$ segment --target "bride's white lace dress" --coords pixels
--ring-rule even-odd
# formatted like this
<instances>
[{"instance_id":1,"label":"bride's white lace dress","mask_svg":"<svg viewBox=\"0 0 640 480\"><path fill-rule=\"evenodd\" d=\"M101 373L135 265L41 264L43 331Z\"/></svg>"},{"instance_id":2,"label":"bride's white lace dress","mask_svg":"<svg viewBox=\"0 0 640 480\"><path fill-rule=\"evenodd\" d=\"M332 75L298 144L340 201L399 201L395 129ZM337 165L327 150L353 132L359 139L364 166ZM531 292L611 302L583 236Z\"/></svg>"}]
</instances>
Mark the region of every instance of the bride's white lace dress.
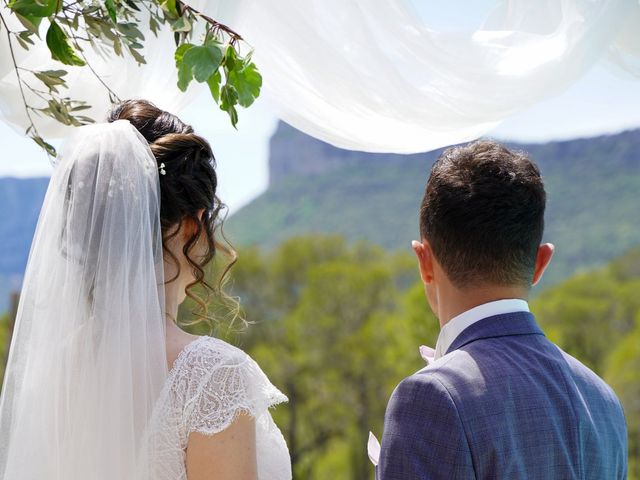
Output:
<instances>
[{"instance_id":1,"label":"bride's white lace dress","mask_svg":"<svg viewBox=\"0 0 640 480\"><path fill-rule=\"evenodd\" d=\"M153 466L156 480L186 480L185 460L188 435L192 432L212 434L222 431L230 425L239 413L246 412L255 417L256 427L258 480L291 480L290 456L284 438L271 417L269 407L288 399L272 384L254 360L241 350L213 337L203 336L186 345L176 358L171 369L154 411L151 426L154 448Z\"/></svg>"}]
</instances>

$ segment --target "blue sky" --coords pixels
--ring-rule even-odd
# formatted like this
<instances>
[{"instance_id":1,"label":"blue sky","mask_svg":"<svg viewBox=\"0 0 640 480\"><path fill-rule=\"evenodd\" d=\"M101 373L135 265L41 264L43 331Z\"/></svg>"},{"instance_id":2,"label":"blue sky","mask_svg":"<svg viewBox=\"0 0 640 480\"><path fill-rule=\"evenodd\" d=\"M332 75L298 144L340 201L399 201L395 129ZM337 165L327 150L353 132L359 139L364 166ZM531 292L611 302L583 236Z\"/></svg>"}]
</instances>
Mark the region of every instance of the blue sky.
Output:
<instances>
[{"instance_id":1,"label":"blue sky","mask_svg":"<svg viewBox=\"0 0 640 480\"><path fill-rule=\"evenodd\" d=\"M640 79L634 78L612 66L599 64L563 94L543 101L506 120L488 135L499 139L534 142L596 135L640 127ZM180 116L211 142L217 157L220 182L220 196L234 211L263 191L268 185L268 141L276 126L277 119L260 100L248 110L241 111L238 132L232 129L226 116L204 95L181 112ZM475 29L494 3L490 0L448 0L444 2L432 0L413 0L417 13L430 27L442 29ZM32 176L49 175L52 169L42 151L30 141L0 122L0 137L3 143L3 153L0 162L0 176Z\"/></svg>"}]
</instances>

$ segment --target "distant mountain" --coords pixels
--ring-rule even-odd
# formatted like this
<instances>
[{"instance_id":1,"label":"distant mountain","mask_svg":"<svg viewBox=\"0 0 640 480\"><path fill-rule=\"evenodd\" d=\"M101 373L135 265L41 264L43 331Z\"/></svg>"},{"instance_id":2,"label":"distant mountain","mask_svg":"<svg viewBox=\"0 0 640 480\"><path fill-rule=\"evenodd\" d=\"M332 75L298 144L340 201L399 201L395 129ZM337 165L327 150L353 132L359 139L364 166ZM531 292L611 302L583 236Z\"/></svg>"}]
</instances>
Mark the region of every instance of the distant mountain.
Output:
<instances>
[{"instance_id":1,"label":"distant mountain","mask_svg":"<svg viewBox=\"0 0 640 480\"><path fill-rule=\"evenodd\" d=\"M290 236L315 232L341 234L352 240L365 238L389 249L409 249L409 241L417 237L417 209L431 165L440 152L412 155L372 154L342 150L307 136L281 122L271 141L270 162L270 186L267 191L229 219L226 232L236 246L258 245L262 248L271 248ZM613 135L544 144L510 145L528 152L540 166L549 192L546 238L558 246L556 256L546 276L546 285L568 277L578 270L602 264L622 254L629 248L640 244L640 129ZM9 292L20 287L34 230L48 183L49 177L21 179L6 177L0 180L0 313L7 310Z\"/></svg>"},{"instance_id":2,"label":"distant mountain","mask_svg":"<svg viewBox=\"0 0 640 480\"><path fill-rule=\"evenodd\" d=\"M431 166L441 151L412 155L374 154L341 150L306 135L281 122L270 143L270 186L266 192L231 217L225 228L232 241L238 246L256 245L269 249L293 235L317 232L342 234L351 240L367 239L389 249L408 249L410 241L418 236L417 210ZM616 257L640 242L640 129L613 135L540 144L509 144L514 148L526 151L540 166L549 195L546 222L546 239L556 244L556 257L546 276L547 285L568 277L579 269L593 267Z\"/></svg>"},{"instance_id":3,"label":"distant mountain","mask_svg":"<svg viewBox=\"0 0 640 480\"><path fill-rule=\"evenodd\" d=\"M0 183L0 313L8 309L9 292L20 288L34 231L50 177L24 178L2 177Z\"/></svg>"}]
</instances>

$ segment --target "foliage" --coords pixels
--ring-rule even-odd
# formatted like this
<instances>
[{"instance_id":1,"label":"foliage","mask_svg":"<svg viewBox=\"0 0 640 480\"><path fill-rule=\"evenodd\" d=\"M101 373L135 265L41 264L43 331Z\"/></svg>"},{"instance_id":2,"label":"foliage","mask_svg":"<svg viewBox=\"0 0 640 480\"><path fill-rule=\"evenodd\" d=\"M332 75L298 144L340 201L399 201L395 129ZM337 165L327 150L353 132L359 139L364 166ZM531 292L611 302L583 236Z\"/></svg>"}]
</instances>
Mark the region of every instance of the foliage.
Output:
<instances>
[{"instance_id":1,"label":"foliage","mask_svg":"<svg viewBox=\"0 0 640 480\"><path fill-rule=\"evenodd\" d=\"M294 477L307 479L346 478L361 480L374 478L366 453L366 440L369 430L380 436L386 403L393 389L401 379L425 366L417 351L420 344L435 346L439 328L438 322L429 309L413 258L409 255L390 253L368 243L349 244L341 236L315 236L290 238L276 249L267 253L254 248L241 251L238 263L232 271L233 280L227 287L233 295L238 296L250 325L247 329L229 328L221 320L216 335L244 349L256 359L276 386L288 396L289 402L273 410L274 417L286 438L293 461ZM611 385L623 404L629 428L630 464L629 479L640 474L640 301L636 292L640 289L640 249L636 249L603 268L578 275L535 296L530 307L549 338L565 350L587 364ZM181 307L181 317L189 317L191 304ZM0 343L6 327L6 317L0 324ZM215 282L215 266L207 272Z\"/></svg>"},{"instance_id":2,"label":"foliage","mask_svg":"<svg viewBox=\"0 0 640 480\"><path fill-rule=\"evenodd\" d=\"M636 454L640 451L640 309L636 316L636 327L626 338L621 339L619 344L608 357L605 372L605 377L614 390L619 396L624 407L629 431L629 449L630 455L629 478L638 478L640 474L640 455Z\"/></svg>"},{"instance_id":3,"label":"foliage","mask_svg":"<svg viewBox=\"0 0 640 480\"><path fill-rule=\"evenodd\" d=\"M39 134L32 114L49 116L66 125L81 125L94 121L80 112L91 107L86 102L75 100L63 93L67 86L65 78L68 72L64 69L48 70L30 70L18 65L15 58L14 41L26 50L42 41L43 20L47 25L45 41L53 59L64 65L88 68L96 75L108 93L112 103L120 99L92 68L85 53L89 47L99 52L122 56L129 55L139 64L146 63L143 51L146 40L143 32L148 28L155 36L164 25L173 31L176 46L175 61L178 74L178 87L184 92L192 81L207 84L214 100L229 116L234 128L238 121L237 106L249 107L258 96L263 80L251 58L251 51L243 56L240 51L241 36L228 27L201 13L180 0L10 0L8 4L10 11L21 23L23 30L10 30L4 16L0 13L29 123L26 133L52 156L56 150ZM41 102L37 105L28 103L24 92L28 89ZM194 39L198 31L205 31L200 41Z\"/></svg>"},{"instance_id":4,"label":"foliage","mask_svg":"<svg viewBox=\"0 0 640 480\"><path fill-rule=\"evenodd\" d=\"M232 295L238 295L251 326L240 334L234 329L226 330L222 324L217 334L249 351L289 399L289 403L274 410L274 415L286 438L292 458L295 478L321 479L350 473L351 478L371 478L373 473L365 449L368 430L381 434L386 400L399 380L424 365L418 351L423 324L432 323L423 296L421 311L413 304L417 274L410 258L389 254L377 247L364 243L349 245L340 237L315 236L291 239L267 256L253 248L241 253L241 260L233 269ZM411 312L405 320L405 309Z\"/></svg>"},{"instance_id":5,"label":"foliage","mask_svg":"<svg viewBox=\"0 0 640 480\"><path fill-rule=\"evenodd\" d=\"M295 478L315 479L336 478L371 479L373 472L366 455L366 439L369 431L381 435L385 407L392 390L401 379L425 365L418 353L419 344L435 346L439 328L438 321L429 310L413 256L385 251L368 243L349 244L343 237L315 235L291 238L269 253L254 248L242 250L229 287L234 295L238 295L251 325L243 333L220 324L218 335L245 349L257 360L272 380L289 397L289 403L274 409L274 417L284 434L291 452ZM640 448L640 411L638 405L640 382L640 296L640 248L601 269L578 275L534 297L530 306L547 335L564 349L590 366L611 384L623 403L628 418L631 449Z\"/></svg>"}]
</instances>

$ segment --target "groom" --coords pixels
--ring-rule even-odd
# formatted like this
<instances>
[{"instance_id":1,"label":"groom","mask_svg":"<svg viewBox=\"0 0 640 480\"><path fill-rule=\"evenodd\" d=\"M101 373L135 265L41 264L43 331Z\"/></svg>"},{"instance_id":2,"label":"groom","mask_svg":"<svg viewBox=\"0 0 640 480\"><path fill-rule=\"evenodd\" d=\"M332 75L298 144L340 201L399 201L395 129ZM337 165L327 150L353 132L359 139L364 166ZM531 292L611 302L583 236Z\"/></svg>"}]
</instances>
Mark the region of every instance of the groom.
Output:
<instances>
[{"instance_id":1,"label":"groom","mask_svg":"<svg viewBox=\"0 0 640 480\"><path fill-rule=\"evenodd\" d=\"M421 242L413 243L429 304L442 325L433 360L427 367L402 381L393 393L387 408L377 475L378 480L477 479L627 479L627 432L622 408L612 389L584 365L549 342L529 311L527 300L530 287L539 281L553 254L553 244L541 244L546 195L537 166L522 153L513 152L493 141L481 141L447 150L433 166L420 211Z\"/></svg>"}]
</instances>

